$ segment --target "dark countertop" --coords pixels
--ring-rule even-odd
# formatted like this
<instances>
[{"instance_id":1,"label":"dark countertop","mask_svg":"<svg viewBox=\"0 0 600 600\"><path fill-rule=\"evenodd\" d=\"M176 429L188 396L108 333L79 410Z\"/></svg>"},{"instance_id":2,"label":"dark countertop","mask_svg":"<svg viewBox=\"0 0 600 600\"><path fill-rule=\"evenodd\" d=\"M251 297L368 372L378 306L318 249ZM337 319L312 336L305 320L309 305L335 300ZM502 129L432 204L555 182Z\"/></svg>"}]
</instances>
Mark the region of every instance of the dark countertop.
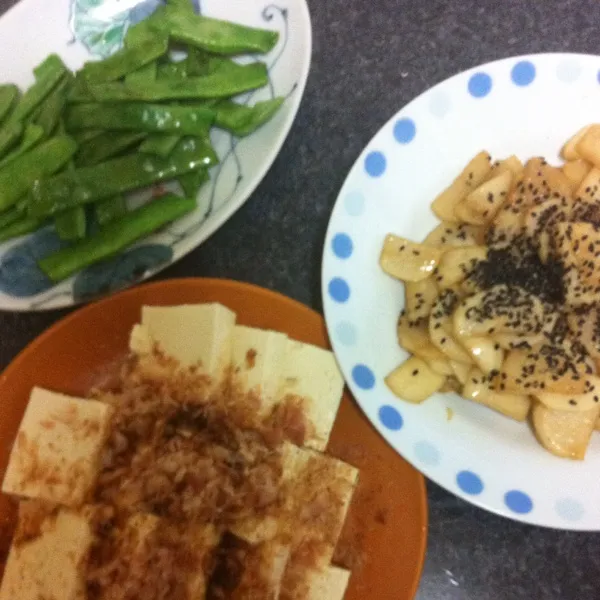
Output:
<instances>
[{"instance_id":1,"label":"dark countertop","mask_svg":"<svg viewBox=\"0 0 600 600\"><path fill-rule=\"evenodd\" d=\"M314 45L312 68L302 106L292 131L273 167L247 204L210 240L157 277L214 276L247 281L274 289L320 310L320 267L321 249L329 214L343 181L354 160L375 132L404 104L434 84L458 72L484 62L513 55L545 51L600 52L600 4L595 0L547 0L537 3L514 0L309 0L313 23ZM430 523L428 552L418 600L586 600L600 597L600 558L598 534L569 533L526 526L497 517L471 506L429 483ZM4 368L21 348L67 311L34 314L0 314L0 367ZM15 3L11 0L0 0L0 13Z\"/></svg>"}]
</instances>

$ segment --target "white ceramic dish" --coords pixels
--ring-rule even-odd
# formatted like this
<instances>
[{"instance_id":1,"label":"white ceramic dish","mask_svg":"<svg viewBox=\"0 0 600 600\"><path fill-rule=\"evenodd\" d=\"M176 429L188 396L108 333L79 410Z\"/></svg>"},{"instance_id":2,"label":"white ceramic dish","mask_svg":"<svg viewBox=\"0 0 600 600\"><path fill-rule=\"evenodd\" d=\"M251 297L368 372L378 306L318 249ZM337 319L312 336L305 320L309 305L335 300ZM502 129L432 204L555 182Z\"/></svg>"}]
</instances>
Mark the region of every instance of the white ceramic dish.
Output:
<instances>
[{"instance_id":1,"label":"white ceramic dish","mask_svg":"<svg viewBox=\"0 0 600 600\"><path fill-rule=\"evenodd\" d=\"M452 394L437 394L421 405L412 405L395 398L383 382L384 377L407 356L396 342L396 321L404 303L403 285L384 274L377 264L384 235L389 232L420 241L437 222L429 207L434 197L447 186L476 151L487 149L495 158L516 154L522 159L542 155L555 162L563 142L584 124L600 121L600 57L570 54L543 54L507 59L483 65L450 78L424 93L398 112L369 143L349 173L333 211L325 243L322 277L325 314L330 337L348 384L368 418L392 446L426 476L461 497L485 509L532 524L565 529L600 530L600 434L595 433L583 463L557 458L540 447L529 427Z\"/></svg>"},{"instance_id":2,"label":"white ceramic dish","mask_svg":"<svg viewBox=\"0 0 600 600\"><path fill-rule=\"evenodd\" d=\"M278 153L291 127L300 104L309 71L312 43L310 17L305 0L191 0L196 9L209 16L276 30L281 34L278 44L264 59L268 65L270 85L252 94L251 103L280 95L287 98L281 109L270 122L249 137L239 140L221 130L213 133L213 142L222 163L211 170L211 180L200 191L197 211L161 231L141 241L130 251L113 260L86 270L53 288L35 266L35 259L56 247L57 241L51 228L0 246L0 310L34 310L56 308L87 300L145 279L194 249L216 230L245 202L265 175ZM50 2L23 0L0 18L0 56L4 57L0 70L0 82L14 82L24 88L33 82L32 69L50 53L58 53L70 68L77 69L87 60L108 55L119 48L128 26L150 15L161 2L157 0L58 0Z\"/></svg>"}]
</instances>

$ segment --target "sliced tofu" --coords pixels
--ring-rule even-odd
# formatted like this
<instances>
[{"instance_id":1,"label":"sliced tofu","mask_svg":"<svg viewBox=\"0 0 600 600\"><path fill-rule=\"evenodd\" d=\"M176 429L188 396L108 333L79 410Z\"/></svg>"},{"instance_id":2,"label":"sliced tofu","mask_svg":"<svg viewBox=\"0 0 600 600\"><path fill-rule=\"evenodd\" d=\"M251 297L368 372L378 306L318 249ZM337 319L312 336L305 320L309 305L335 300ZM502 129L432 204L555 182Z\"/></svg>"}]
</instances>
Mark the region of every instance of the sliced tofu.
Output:
<instances>
[{"instance_id":1,"label":"sliced tofu","mask_svg":"<svg viewBox=\"0 0 600 600\"><path fill-rule=\"evenodd\" d=\"M283 538L291 543L292 555L311 556L310 568L325 569L330 563L340 534L345 521L358 478L358 470L350 465L334 458L311 450L301 450L296 458L295 473L290 491L287 497L286 518L282 525L284 529Z\"/></svg>"},{"instance_id":2,"label":"sliced tofu","mask_svg":"<svg viewBox=\"0 0 600 600\"><path fill-rule=\"evenodd\" d=\"M99 590L98 600L110 600L121 597L124 589L128 590L128 598L144 598L148 596L148 591L159 586L182 590L185 586L188 598L204 598L207 588L206 565L219 542L220 536L213 525L179 524L148 514L138 513L132 515L112 529L108 541L110 552L103 551L102 541L98 552L93 553L88 564L87 575L89 584ZM110 583L106 583L106 573L111 573ZM162 570L155 567L162 564Z\"/></svg>"},{"instance_id":3,"label":"sliced tofu","mask_svg":"<svg viewBox=\"0 0 600 600\"><path fill-rule=\"evenodd\" d=\"M281 582L289 556L289 547L283 545L276 542L267 542L256 545L252 545L230 533L226 533L223 537L213 556L214 565L208 585L207 598L226 598L230 600L275 599L279 598ZM200 596L190 596L194 598L204 598L204 594Z\"/></svg>"},{"instance_id":4,"label":"sliced tofu","mask_svg":"<svg viewBox=\"0 0 600 600\"><path fill-rule=\"evenodd\" d=\"M309 593L307 600L319 600L323 599L332 600L343 600L348 584L350 576L350 571L335 566L331 566L326 569L318 571L314 570L308 575Z\"/></svg>"},{"instance_id":5,"label":"sliced tofu","mask_svg":"<svg viewBox=\"0 0 600 600\"><path fill-rule=\"evenodd\" d=\"M313 569L307 568L299 561L288 565L281 588L279 600L343 600L348 584L351 572L333 565L323 569Z\"/></svg>"},{"instance_id":6,"label":"sliced tofu","mask_svg":"<svg viewBox=\"0 0 600 600\"><path fill-rule=\"evenodd\" d=\"M286 516L287 507L282 503L274 503L268 507L266 514L257 517L249 518L230 527L231 532L248 543L255 545L273 539L281 532L285 530ZM295 479L304 450L288 442L283 442L281 449L281 460L282 474L279 484L283 494L287 494Z\"/></svg>"},{"instance_id":7,"label":"sliced tofu","mask_svg":"<svg viewBox=\"0 0 600 600\"><path fill-rule=\"evenodd\" d=\"M197 373L207 375L210 379L209 392L216 390L228 382L228 374L232 352L233 336L236 318L236 314L221 304L199 304L175 306L143 306L142 311L141 325L145 330L135 327L129 347L134 351L148 347L147 336L152 340L152 345L156 344L162 352L174 359L184 368L194 367Z\"/></svg>"},{"instance_id":8,"label":"sliced tofu","mask_svg":"<svg viewBox=\"0 0 600 600\"><path fill-rule=\"evenodd\" d=\"M286 346L286 353L278 395L280 408L286 405L299 406L306 421L306 433L302 445L319 450L326 448L343 393L344 381L333 353L311 345L288 339Z\"/></svg>"},{"instance_id":9,"label":"sliced tofu","mask_svg":"<svg viewBox=\"0 0 600 600\"><path fill-rule=\"evenodd\" d=\"M279 390L286 357L288 337L282 333L237 325L234 329L232 351L232 392L234 400L239 401L246 399L251 403L256 403L259 417L267 416L279 399Z\"/></svg>"},{"instance_id":10,"label":"sliced tofu","mask_svg":"<svg viewBox=\"0 0 600 600\"><path fill-rule=\"evenodd\" d=\"M87 498L97 477L101 450L108 435L112 411L111 407L101 402L76 398L34 387L18 432L10 457L2 488L4 493L42 500L68 506L78 506Z\"/></svg>"},{"instance_id":11,"label":"sliced tofu","mask_svg":"<svg viewBox=\"0 0 600 600\"><path fill-rule=\"evenodd\" d=\"M38 600L42 599L85 600L86 596L85 577L85 563L93 541L93 533L89 522L85 517L66 509L60 509L57 513L42 517L42 521L35 524L35 532L32 537L30 508L34 501L23 501L20 506L18 528L8 558L0 590L0 600Z\"/></svg>"}]
</instances>

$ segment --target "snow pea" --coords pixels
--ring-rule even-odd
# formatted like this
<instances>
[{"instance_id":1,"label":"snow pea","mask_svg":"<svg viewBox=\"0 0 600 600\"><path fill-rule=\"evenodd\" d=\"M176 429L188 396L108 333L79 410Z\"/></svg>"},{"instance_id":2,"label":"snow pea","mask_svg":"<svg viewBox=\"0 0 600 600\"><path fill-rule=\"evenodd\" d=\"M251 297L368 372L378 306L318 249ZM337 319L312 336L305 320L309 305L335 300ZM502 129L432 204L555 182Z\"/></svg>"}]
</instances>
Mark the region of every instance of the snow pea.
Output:
<instances>
[{"instance_id":1,"label":"snow pea","mask_svg":"<svg viewBox=\"0 0 600 600\"><path fill-rule=\"evenodd\" d=\"M273 49L279 38L278 32L274 31L249 27L229 22L192 14L167 5L165 13L165 18L155 22L155 27L167 32L172 40L195 46L216 54L234 55L246 53L266 53Z\"/></svg>"},{"instance_id":2,"label":"snow pea","mask_svg":"<svg viewBox=\"0 0 600 600\"><path fill-rule=\"evenodd\" d=\"M125 76L125 84L140 85L144 85L155 80L157 73L157 63L153 61Z\"/></svg>"},{"instance_id":3,"label":"snow pea","mask_svg":"<svg viewBox=\"0 0 600 600\"><path fill-rule=\"evenodd\" d=\"M76 157L77 166L91 166L102 162L119 154L135 145L145 138L145 133L129 132L103 132L89 141L81 144Z\"/></svg>"},{"instance_id":4,"label":"snow pea","mask_svg":"<svg viewBox=\"0 0 600 600\"><path fill-rule=\"evenodd\" d=\"M215 121L216 126L229 131L237 136L245 136L250 134L271 119L284 102L284 98L278 97L273 99L257 103L252 107L228 101L224 101L217 106L217 115Z\"/></svg>"},{"instance_id":5,"label":"snow pea","mask_svg":"<svg viewBox=\"0 0 600 600\"><path fill-rule=\"evenodd\" d=\"M48 137L53 133L57 125L66 102L69 89L73 78L69 75L63 78L42 104L38 108L34 121L43 128L45 135Z\"/></svg>"},{"instance_id":6,"label":"snow pea","mask_svg":"<svg viewBox=\"0 0 600 600\"><path fill-rule=\"evenodd\" d=\"M14 105L18 97L19 91L16 85L10 84L0 85L0 122L2 122L8 114Z\"/></svg>"},{"instance_id":7,"label":"snow pea","mask_svg":"<svg viewBox=\"0 0 600 600\"><path fill-rule=\"evenodd\" d=\"M188 75L188 64L187 59L175 62L171 61L157 65L157 79L185 79Z\"/></svg>"},{"instance_id":8,"label":"snow pea","mask_svg":"<svg viewBox=\"0 0 600 600\"><path fill-rule=\"evenodd\" d=\"M181 80L175 79L158 80L142 84L134 83L111 83L85 86L77 85L69 98L70 102L75 103L90 102L90 98L100 102L157 101L183 99L196 99L227 98L248 91L262 87L268 83L268 75L265 63L258 62L246 65L240 65L234 63L226 69L220 69L209 75L198 77L190 77Z\"/></svg>"},{"instance_id":9,"label":"snow pea","mask_svg":"<svg viewBox=\"0 0 600 600\"><path fill-rule=\"evenodd\" d=\"M5 226L0 229L0 243L32 232L37 230L44 224L43 220L22 216L19 219Z\"/></svg>"},{"instance_id":10,"label":"snow pea","mask_svg":"<svg viewBox=\"0 0 600 600\"><path fill-rule=\"evenodd\" d=\"M191 107L170 106L146 103L101 104L91 103L72 106L67 112L65 120L68 130L95 129L174 133L194 135L204 135L215 120L215 111L201 106Z\"/></svg>"},{"instance_id":11,"label":"snow pea","mask_svg":"<svg viewBox=\"0 0 600 600\"><path fill-rule=\"evenodd\" d=\"M186 174L178 178L178 180L185 196L191 198L196 198L199 190L205 182L209 180L209 175L207 170L199 170L199 171Z\"/></svg>"},{"instance_id":12,"label":"snow pea","mask_svg":"<svg viewBox=\"0 0 600 600\"><path fill-rule=\"evenodd\" d=\"M1 214L0 215L0 230L15 222L21 220L24 216L23 211L16 206L14 206L9 209Z\"/></svg>"},{"instance_id":13,"label":"snow pea","mask_svg":"<svg viewBox=\"0 0 600 600\"><path fill-rule=\"evenodd\" d=\"M102 61L86 62L79 75L87 81L92 83L109 82L114 81L135 71L166 53L168 48L168 36L158 34L133 46L127 46Z\"/></svg>"},{"instance_id":14,"label":"snow pea","mask_svg":"<svg viewBox=\"0 0 600 600\"><path fill-rule=\"evenodd\" d=\"M107 225L94 235L82 241L39 260L38 265L52 281L58 282L66 278L83 268L115 255L138 239L151 233L168 223L177 219L193 210L196 206L195 200L187 198L182 198L173 194L167 194L148 203L125 215L117 221Z\"/></svg>"},{"instance_id":15,"label":"snow pea","mask_svg":"<svg viewBox=\"0 0 600 600\"><path fill-rule=\"evenodd\" d=\"M110 160L91 167L81 167L72 172L64 172L49 178L36 181L31 191L28 214L33 217L43 217L59 213L72 207L94 202L161 181L173 179L179 176L202 168L206 169L216 163L218 159L212 147L201 140L185 138L167 159L139 153L128 155Z\"/></svg>"},{"instance_id":16,"label":"snow pea","mask_svg":"<svg viewBox=\"0 0 600 600\"><path fill-rule=\"evenodd\" d=\"M143 141L139 148L140 152L166 157L172 152L181 138L179 135L167 134L151 134Z\"/></svg>"},{"instance_id":17,"label":"snow pea","mask_svg":"<svg viewBox=\"0 0 600 600\"><path fill-rule=\"evenodd\" d=\"M66 164L76 151L76 143L70 138L66 136L57 136L32 149L15 160L0 171L0 211L8 209L18 201L29 190L36 180L53 174Z\"/></svg>"},{"instance_id":18,"label":"snow pea","mask_svg":"<svg viewBox=\"0 0 600 600\"><path fill-rule=\"evenodd\" d=\"M20 156L24 154L37 144L44 136L44 129L39 125L28 123L25 127L19 145L0 162L0 168L4 167L12 162Z\"/></svg>"},{"instance_id":19,"label":"snow pea","mask_svg":"<svg viewBox=\"0 0 600 600\"><path fill-rule=\"evenodd\" d=\"M80 130L82 131L71 132L70 134L73 139L80 145L93 139L103 134L102 130Z\"/></svg>"},{"instance_id":20,"label":"snow pea","mask_svg":"<svg viewBox=\"0 0 600 600\"><path fill-rule=\"evenodd\" d=\"M125 199L121 194L97 202L94 206L94 210L97 222L101 227L120 218L123 215L127 213L127 207Z\"/></svg>"},{"instance_id":21,"label":"snow pea","mask_svg":"<svg viewBox=\"0 0 600 600\"><path fill-rule=\"evenodd\" d=\"M9 117L8 122L13 123L24 120L42 103L68 72L68 70L60 58L55 55L51 55L34 71L38 77L35 82L21 97Z\"/></svg>"},{"instance_id":22,"label":"snow pea","mask_svg":"<svg viewBox=\"0 0 600 600\"><path fill-rule=\"evenodd\" d=\"M60 238L65 241L71 241L83 239L86 236L87 222L85 207L74 207L74 208L63 212L57 215L54 220L54 224L57 232Z\"/></svg>"},{"instance_id":23,"label":"snow pea","mask_svg":"<svg viewBox=\"0 0 600 600\"><path fill-rule=\"evenodd\" d=\"M18 144L23 134L24 128L21 122L7 123L0 131L0 158L4 156Z\"/></svg>"}]
</instances>

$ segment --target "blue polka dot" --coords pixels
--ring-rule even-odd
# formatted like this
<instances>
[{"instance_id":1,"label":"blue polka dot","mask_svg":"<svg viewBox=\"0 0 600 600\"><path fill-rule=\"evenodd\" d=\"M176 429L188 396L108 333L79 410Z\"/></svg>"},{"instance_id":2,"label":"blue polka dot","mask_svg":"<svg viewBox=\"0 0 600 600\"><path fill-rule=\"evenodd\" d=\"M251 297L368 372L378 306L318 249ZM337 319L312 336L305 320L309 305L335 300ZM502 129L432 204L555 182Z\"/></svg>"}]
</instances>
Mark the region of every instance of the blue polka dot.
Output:
<instances>
[{"instance_id":1,"label":"blue polka dot","mask_svg":"<svg viewBox=\"0 0 600 600\"><path fill-rule=\"evenodd\" d=\"M533 508L533 503L530 497L524 492L517 490L513 490L506 493L504 497L505 503L509 509L518 514L525 514L530 512Z\"/></svg>"},{"instance_id":2,"label":"blue polka dot","mask_svg":"<svg viewBox=\"0 0 600 600\"><path fill-rule=\"evenodd\" d=\"M473 472L464 470L458 473L456 477L457 484L462 491L470 495L479 495L483 490L484 485L480 477Z\"/></svg>"},{"instance_id":3,"label":"blue polka dot","mask_svg":"<svg viewBox=\"0 0 600 600\"><path fill-rule=\"evenodd\" d=\"M401 429L403 425L403 419L400 413L393 407L388 405L380 406L379 413L379 418L383 425L390 430L397 431Z\"/></svg>"},{"instance_id":4,"label":"blue polka dot","mask_svg":"<svg viewBox=\"0 0 600 600\"><path fill-rule=\"evenodd\" d=\"M476 98L481 98L486 96L491 91L492 85L492 79L487 73L479 72L471 76L468 83L468 90L471 95Z\"/></svg>"},{"instance_id":5,"label":"blue polka dot","mask_svg":"<svg viewBox=\"0 0 600 600\"><path fill-rule=\"evenodd\" d=\"M356 329L352 323L345 321L338 324L335 328L335 336L338 341L345 346L352 346L356 344L357 338L357 334Z\"/></svg>"},{"instance_id":6,"label":"blue polka dot","mask_svg":"<svg viewBox=\"0 0 600 600\"><path fill-rule=\"evenodd\" d=\"M432 444L426 441L421 441L416 443L414 449L416 458L425 465L433 467L439 465L441 458L439 450Z\"/></svg>"},{"instance_id":7,"label":"blue polka dot","mask_svg":"<svg viewBox=\"0 0 600 600\"><path fill-rule=\"evenodd\" d=\"M524 87L532 83L536 75L536 70L534 65L529 61L519 61L513 68L511 72L511 80L518 86Z\"/></svg>"},{"instance_id":8,"label":"blue polka dot","mask_svg":"<svg viewBox=\"0 0 600 600\"><path fill-rule=\"evenodd\" d=\"M415 124L413 120L409 118L402 118L395 123L394 130L394 137L399 143L406 144L410 142L414 139L416 132L416 128Z\"/></svg>"},{"instance_id":9,"label":"blue polka dot","mask_svg":"<svg viewBox=\"0 0 600 600\"><path fill-rule=\"evenodd\" d=\"M558 515L564 519L573 522L580 520L583 516L585 511L583 505L577 500L570 498L564 498L556 502L556 510Z\"/></svg>"},{"instance_id":10,"label":"blue polka dot","mask_svg":"<svg viewBox=\"0 0 600 600\"><path fill-rule=\"evenodd\" d=\"M600 84L600 69L597 74L597 79Z\"/></svg>"},{"instance_id":11,"label":"blue polka dot","mask_svg":"<svg viewBox=\"0 0 600 600\"><path fill-rule=\"evenodd\" d=\"M340 278L333 278L329 283L328 290L331 297L334 300L341 303L346 302L350 296L350 289L347 283L344 279Z\"/></svg>"},{"instance_id":12,"label":"blue polka dot","mask_svg":"<svg viewBox=\"0 0 600 600\"><path fill-rule=\"evenodd\" d=\"M332 241L332 248L334 253L337 257L342 259L346 259L350 257L353 251L353 243L351 239L346 233L340 233L335 235Z\"/></svg>"},{"instance_id":13,"label":"blue polka dot","mask_svg":"<svg viewBox=\"0 0 600 600\"><path fill-rule=\"evenodd\" d=\"M368 390L372 389L375 385L375 377L372 371L366 365L359 364L354 367L352 371L352 375L353 379L357 386L364 390Z\"/></svg>"},{"instance_id":14,"label":"blue polka dot","mask_svg":"<svg viewBox=\"0 0 600 600\"><path fill-rule=\"evenodd\" d=\"M383 153L378 151L375 151L368 154L365 159L365 169L368 174L373 177L377 177L381 176L384 172L386 168L386 159Z\"/></svg>"}]
</instances>

